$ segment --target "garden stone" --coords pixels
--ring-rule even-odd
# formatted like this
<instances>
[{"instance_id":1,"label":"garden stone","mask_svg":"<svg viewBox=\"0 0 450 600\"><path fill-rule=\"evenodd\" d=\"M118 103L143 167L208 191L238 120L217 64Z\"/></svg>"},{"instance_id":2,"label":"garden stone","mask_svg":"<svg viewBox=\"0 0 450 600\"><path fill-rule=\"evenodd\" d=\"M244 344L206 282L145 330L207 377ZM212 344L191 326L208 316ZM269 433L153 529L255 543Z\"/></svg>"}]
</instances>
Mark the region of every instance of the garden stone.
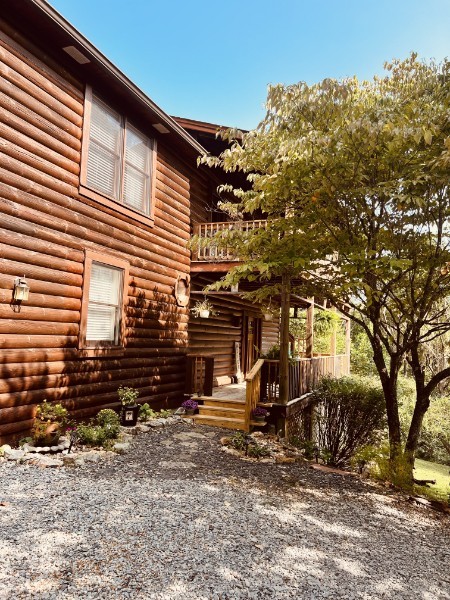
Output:
<instances>
[{"instance_id":1,"label":"garden stone","mask_svg":"<svg viewBox=\"0 0 450 600\"><path fill-rule=\"evenodd\" d=\"M68 467L72 467L81 466L79 465L80 459L80 455L76 454L67 454L69 455L64 455L62 459L63 461L64 466Z\"/></svg>"},{"instance_id":2,"label":"garden stone","mask_svg":"<svg viewBox=\"0 0 450 600\"><path fill-rule=\"evenodd\" d=\"M35 465L42 468L55 468L60 467L64 465L63 460L57 459L47 456L35 455L31 462Z\"/></svg>"},{"instance_id":3,"label":"garden stone","mask_svg":"<svg viewBox=\"0 0 450 600\"><path fill-rule=\"evenodd\" d=\"M149 421L149 426L153 428L160 428L164 427L165 423L162 419L156 419Z\"/></svg>"},{"instance_id":4,"label":"garden stone","mask_svg":"<svg viewBox=\"0 0 450 600\"><path fill-rule=\"evenodd\" d=\"M129 450L130 444L128 443L115 443L113 447L114 451L119 454L123 454L127 452Z\"/></svg>"},{"instance_id":5,"label":"garden stone","mask_svg":"<svg viewBox=\"0 0 450 600\"><path fill-rule=\"evenodd\" d=\"M57 444L56 446L51 446L50 449L52 452L58 452L60 448ZM62 450L62 447L61 448Z\"/></svg>"},{"instance_id":6,"label":"garden stone","mask_svg":"<svg viewBox=\"0 0 450 600\"><path fill-rule=\"evenodd\" d=\"M93 450L82 454L84 461L91 462L97 462L101 460L101 456L100 452Z\"/></svg>"},{"instance_id":7,"label":"garden stone","mask_svg":"<svg viewBox=\"0 0 450 600\"><path fill-rule=\"evenodd\" d=\"M6 450L11 450L11 446L7 444L4 444L4 445L0 447L0 456L3 456Z\"/></svg>"},{"instance_id":8,"label":"garden stone","mask_svg":"<svg viewBox=\"0 0 450 600\"><path fill-rule=\"evenodd\" d=\"M149 430L150 432L150 427L146 425L142 424L138 424L137 426L136 424L136 429L138 433L147 433Z\"/></svg>"},{"instance_id":9,"label":"garden stone","mask_svg":"<svg viewBox=\"0 0 450 600\"><path fill-rule=\"evenodd\" d=\"M132 441L133 437L133 435L129 435L129 434L122 433L121 435L120 433L120 441L123 443L128 443Z\"/></svg>"},{"instance_id":10,"label":"garden stone","mask_svg":"<svg viewBox=\"0 0 450 600\"><path fill-rule=\"evenodd\" d=\"M12 460L19 461L24 457L26 453L24 450L14 449L8 449L4 451L4 455L8 460Z\"/></svg>"}]
</instances>

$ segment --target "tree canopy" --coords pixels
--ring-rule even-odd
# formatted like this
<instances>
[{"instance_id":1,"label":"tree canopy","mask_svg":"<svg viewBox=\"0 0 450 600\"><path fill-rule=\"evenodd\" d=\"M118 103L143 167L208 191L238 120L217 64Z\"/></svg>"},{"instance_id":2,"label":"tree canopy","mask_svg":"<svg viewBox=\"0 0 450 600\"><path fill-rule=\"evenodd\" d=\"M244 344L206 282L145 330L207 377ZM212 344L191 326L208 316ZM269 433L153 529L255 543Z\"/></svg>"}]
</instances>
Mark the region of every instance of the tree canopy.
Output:
<instances>
[{"instance_id":1,"label":"tree canopy","mask_svg":"<svg viewBox=\"0 0 450 600\"><path fill-rule=\"evenodd\" d=\"M227 234L226 244L234 246L245 261L225 278L225 285L242 277L265 279L266 284L259 292L260 297L273 293L272 277L285 273L302 278L302 291L323 296L361 325L368 335L385 396L392 449L400 445L400 430L396 392L397 377L403 359L409 359L416 381L418 411L413 420L416 438L433 387L450 374L450 369L442 369L427 381L421 359L422 345L450 329L445 303L450 291L449 185L450 157L450 63L422 62L413 53L408 59L387 64L385 76L361 82L354 78L339 81L328 79L316 84L275 85L269 88L266 116L255 130L238 136L231 130L224 134L232 145L218 157L202 157L205 163L231 171L240 170L247 174L249 189L234 189L224 185L222 191L234 194L233 201L224 202L223 207L233 217L263 213L268 219L267 228L245 233L237 229Z\"/></svg>"}]
</instances>

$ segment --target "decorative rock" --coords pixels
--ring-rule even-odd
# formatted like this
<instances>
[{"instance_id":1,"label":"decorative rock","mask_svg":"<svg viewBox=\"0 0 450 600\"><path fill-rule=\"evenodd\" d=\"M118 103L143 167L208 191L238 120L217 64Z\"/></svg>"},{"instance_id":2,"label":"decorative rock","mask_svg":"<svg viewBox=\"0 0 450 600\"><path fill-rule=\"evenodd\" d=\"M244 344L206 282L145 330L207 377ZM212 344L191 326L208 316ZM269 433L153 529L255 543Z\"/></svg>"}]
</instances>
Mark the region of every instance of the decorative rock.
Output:
<instances>
[{"instance_id":1,"label":"decorative rock","mask_svg":"<svg viewBox=\"0 0 450 600\"><path fill-rule=\"evenodd\" d=\"M86 452L82 454L84 461L91 462L97 462L101 460L102 456L101 457L101 452L93 450L92 451Z\"/></svg>"},{"instance_id":2,"label":"decorative rock","mask_svg":"<svg viewBox=\"0 0 450 600\"><path fill-rule=\"evenodd\" d=\"M54 468L63 466L64 464L62 460L53 458L47 456L36 455L30 462L35 465L39 467L46 468Z\"/></svg>"},{"instance_id":3,"label":"decorative rock","mask_svg":"<svg viewBox=\"0 0 450 600\"><path fill-rule=\"evenodd\" d=\"M51 446L50 449L52 452L58 452L60 448L57 444L56 446ZM62 446L61 449L63 449Z\"/></svg>"},{"instance_id":4,"label":"decorative rock","mask_svg":"<svg viewBox=\"0 0 450 600\"><path fill-rule=\"evenodd\" d=\"M6 450L11 450L11 446L7 444L4 444L4 445L0 447L0 456L3 456Z\"/></svg>"},{"instance_id":5,"label":"decorative rock","mask_svg":"<svg viewBox=\"0 0 450 600\"><path fill-rule=\"evenodd\" d=\"M50 447L46 446L44 447L40 447L38 451L46 453L46 452L50 452Z\"/></svg>"},{"instance_id":6,"label":"decorative rock","mask_svg":"<svg viewBox=\"0 0 450 600\"><path fill-rule=\"evenodd\" d=\"M123 443L128 443L132 441L133 437L133 435L129 435L129 434L122 433L121 435L120 433L120 441Z\"/></svg>"},{"instance_id":7,"label":"decorative rock","mask_svg":"<svg viewBox=\"0 0 450 600\"><path fill-rule=\"evenodd\" d=\"M12 448L4 450L4 455L6 459L11 460L20 461L26 454L27 453L23 450L15 449L10 449Z\"/></svg>"},{"instance_id":8,"label":"decorative rock","mask_svg":"<svg viewBox=\"0 0 450 600\"><path fill-rule=\"evenodd\" d=\"M162 419L154 419L150 421L149 422L149 426L152 428L161 428L165 426L165 420L164 423Z\"/></svg>"},{"instance_id":9,"label":"decorative rock","mask_svg":"<svg viewBox=\"0 0 450 600\"><path fill-rule=\"evenodd\" d=\"M149 430L150 432L150 427L146 425L142 424L138 424L137 426L136 424L136 430L140 433L147 433Z\"/></svg>"},{"instance_id":10,"label":"decorative rock","mask_svg":"<svg viewBox=\"0 0 450 600\"><path fill-rule=\"evenodd\" d=\"M129 449L130 445L129 443L115 443L113 447L114 451L117 453L122 454L126 453Z\"/></svg>"},{"instance_id":11,"label":"decorative rock","mask_svg":"<svg viewBox=\"0 0 450 600\"><path fill-rule=\"evenodd\" d=\"M83 465L84 461L81 455L74 453L76 454L70 454L63 456L63 462L64 466L71 467L78 467Z\"/></svg>"}]
</instances>

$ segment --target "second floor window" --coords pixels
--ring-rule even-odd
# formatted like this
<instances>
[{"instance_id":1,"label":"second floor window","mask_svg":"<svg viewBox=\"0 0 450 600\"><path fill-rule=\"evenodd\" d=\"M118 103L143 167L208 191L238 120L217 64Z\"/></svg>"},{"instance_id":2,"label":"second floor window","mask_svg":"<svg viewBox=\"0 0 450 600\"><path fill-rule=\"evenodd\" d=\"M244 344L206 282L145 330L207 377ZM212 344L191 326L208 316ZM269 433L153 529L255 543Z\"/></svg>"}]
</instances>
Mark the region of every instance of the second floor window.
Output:
<instances>
[{"instance_id":1,"label":"second floor window","mask_svg":"<svg viewBox=\"0 0 450 600\"><path fill-rule=\"evenodd\" d=\"M88 188L99 194L122 204L145 215L151 215L152 174L153 165L154 141L147 137L134 127L121 115L107 105L89 89L90 110L86 117L89 121L86 148L87 157L83 184Z\"/></svg>"}]
</instances>

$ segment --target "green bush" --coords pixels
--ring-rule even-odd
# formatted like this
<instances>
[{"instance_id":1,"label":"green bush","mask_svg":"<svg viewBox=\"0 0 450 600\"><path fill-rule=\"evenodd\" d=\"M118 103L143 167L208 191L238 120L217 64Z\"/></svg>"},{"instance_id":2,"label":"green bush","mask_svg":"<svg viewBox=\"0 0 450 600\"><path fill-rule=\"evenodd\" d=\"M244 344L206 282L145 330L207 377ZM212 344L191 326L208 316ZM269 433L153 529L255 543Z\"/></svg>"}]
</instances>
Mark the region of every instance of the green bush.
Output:
<instances>
[{"instance_id":1,"label":"green bush","mask_svg":"<svg viewBox=\"0 0 450 600\"><path fill-rule=\"evenodd\" d=\"M339 467L348 465L352 457L358 449L366 445L374 443L380 439L385 425L385 403L383 393L379 385L375 385L371 379L360 377L345 377L338 379L326 378L322 380L319 387L313 394L314 398L317 403L316 416L318 445L321 456L327 464Z\"/></svg>"},{"instance_id":2,"label":"green bush","mask_svg":"<svg viewBox=\"0 0 450 600\"><path fill-rule=\"evenodd\" d=\"M107 438L111 439L117 437L120 430L120 418L114 410L110 409L102 409L98 414L96 418L98 425L104 429L106 434Z\"/></svg>"},{"instance_id":3,"label":"green bush","mask_svg":"<svg viewBox=\"0 0 450 600\"><path fill-rule=\"evenodd\" d=\"M139 413L139 419L144 422L156 417L157 413L150 407L148 403L145 403L140 406Z\"/></svg>"},{"instance_id":4,"label":"green bush","mask_svg":"<svg viewBox=\"0 0 450 600\"><path fill-rule=\"evenodd\" d=\"M82 424L78 425L76 430L79 441L83 444L93 446L106 446L110 441L118 436L120 429L120 420L116 412L110 409L103 409L98 413L96 417L87 424Z\"/></svg>"},{"instance_id":5,"label":"green bush","mask_svg":"<svg viewBox=\"0 0 450 600\"><path fill-rule=\"evenodd\" d=\"M77 431L78 439L81 443L91 446L102 446L109 439L108 437L107 430L101 426L92 423L88 424L82 424L77 427Z\"/></svg>"}]
</instances>

